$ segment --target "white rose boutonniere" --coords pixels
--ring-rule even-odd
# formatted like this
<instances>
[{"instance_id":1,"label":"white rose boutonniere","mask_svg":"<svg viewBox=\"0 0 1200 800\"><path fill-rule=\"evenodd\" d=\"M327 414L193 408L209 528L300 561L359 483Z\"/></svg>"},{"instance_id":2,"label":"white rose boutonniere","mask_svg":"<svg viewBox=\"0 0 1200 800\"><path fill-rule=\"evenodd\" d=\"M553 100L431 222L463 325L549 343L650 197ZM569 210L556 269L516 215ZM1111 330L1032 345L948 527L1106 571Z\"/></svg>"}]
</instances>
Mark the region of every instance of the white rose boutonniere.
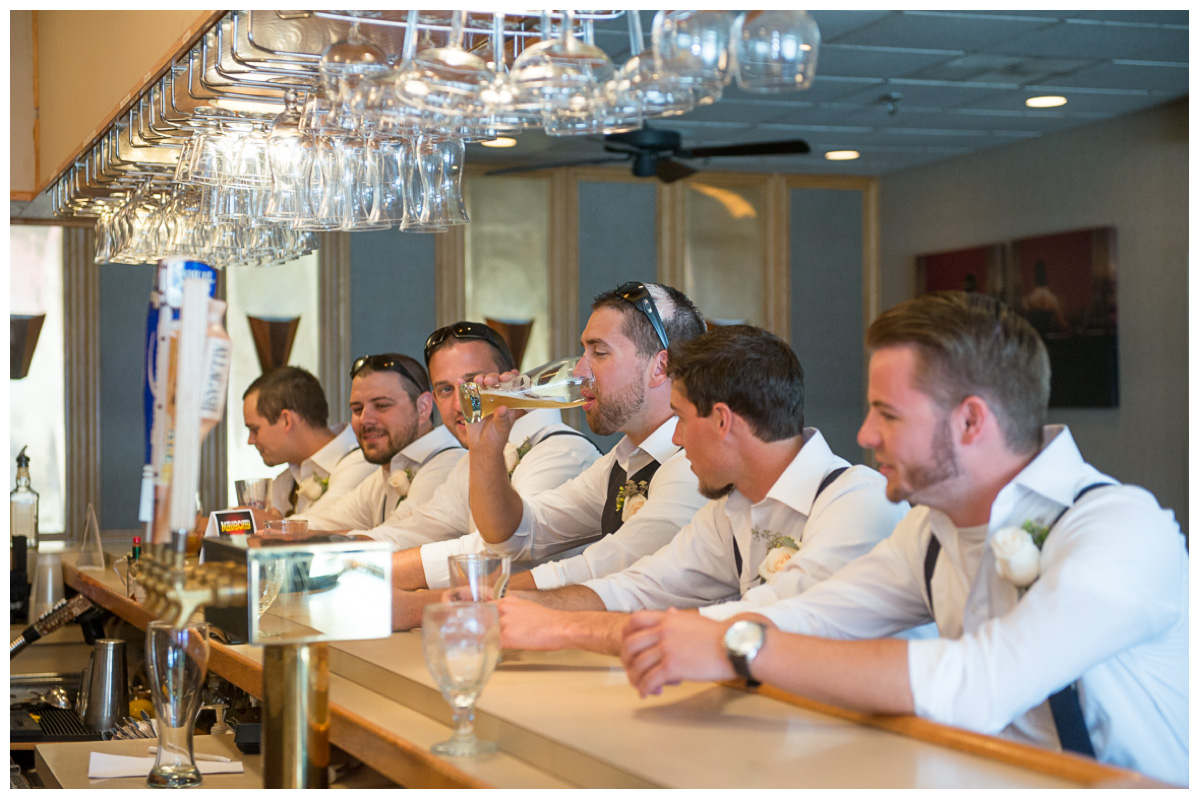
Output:
<instances>
[{"instance_id":1,"label":"white rose boutonniere","mask_svg":"<svg viewBox=\"0 0 1200 800\"><path fill-rule=\"evenodd\" d=\"M1025 589L1036 580L1040 572L1040 551L1034 537L1027 529L1011 526L998 529L989 541L995 561L996 572L1020 589Z\"/></svg>"},{"instance_id":2,"label":"white rose boutonniere","mask_svg":"<svg viewBox=\"0 0 1200 800\"><path fill-rule=\"evenodd\" d=\"M780 545L770 550L759 567L758 574L765 582L770 582L773 577L782 571L790 560L798 551L799 547L791 537L783 537Z\"/></svg>"},{"instance_id":3,"label":"white rose boutonniere","mask_svg":"<svg viewBox=\"0 0 1200 800\"><path fill-rule=\"evenodd\" d=\"M532 441L528 438L520 445L513 445L511 442L506 444L503 451L503 455L506 469L509 476L512 475L519 463L532 448Z\"/></svg>"},{"instance_id":4,"label":"white rose boutonniere","mask_svg":"<svg viewBox=\"0 0 1200 800\"><path fill-rule=\"evenodd\" d=\"M411 489L411 482L416 473L410 467L402 470L393 470L389 476L388 481L389 485L400 495L401 499L405 498Z\"/></svg>"},{"instance_id":5,"label":"white rose boutonniere","mask_svg":"<svg viewBox=\"0 0 1200 800\"><path fill-rule=\"evenodd\" d=\"M644 481L635 482L631 480L618 489L615 507L621 514L622 523L629 521L647 503L648 482Z\"/></svg>"},{"instance_id":6,"label":"white rose boutonniere","mask_svg":"<svg viewBox=\"0 0 1200 800\"><path fill-rule=\"evenodd\" d=\"M322 497L324 493L328 490L329 478L320 478L314 475L306 478L298 484L298 492L310 502L314 502Z\"/></svg>"}]
</instances>

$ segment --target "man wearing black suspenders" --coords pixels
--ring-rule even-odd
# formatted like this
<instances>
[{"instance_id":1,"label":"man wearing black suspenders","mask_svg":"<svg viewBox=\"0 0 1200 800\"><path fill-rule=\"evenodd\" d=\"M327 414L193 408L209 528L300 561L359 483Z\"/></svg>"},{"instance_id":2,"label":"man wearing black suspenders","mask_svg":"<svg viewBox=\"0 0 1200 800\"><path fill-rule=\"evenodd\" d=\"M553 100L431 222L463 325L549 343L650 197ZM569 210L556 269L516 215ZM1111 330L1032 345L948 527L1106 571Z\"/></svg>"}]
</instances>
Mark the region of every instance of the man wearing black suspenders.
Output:
<instances>
[{"instance_id":1,"label":"man wearing black suspenders","mask_svg":"<svg viewBox=\"0 0 1200 800\"><path fill-rule=\"evenodd\" d=\"M1053 749L1072 750L1173 783L1188 782L1188 561L1185 544L1173 515L1143 489L1122 485L1087 465L1065 426L1044 426L1049 393L1049 363L1044 344L1031 325L1002 303L984 295L946 292L911 300L883 314L868 330L870 409L858 439L875 451L891 500L908 500L914 508L882 544L809 591L726 624L652 611L635 614L623 637L622 658L632 684L645 696L681 680L720 680L741 675L816 699L873 713L912 714ZM915 641L881 638L932 619L941 638Z\"/></svg>"},{"instance_id":2,"label":"man wearing black suspenders","mask_svg":"<svg viewBox=\"0 0 1200 800\"><path fill-rule=\"evenodd\" d=\"M581 648L616 654L629 612L642 608L703 608L702 613L724 617L807 590L887 536L909 507L886 500L883 477L866 466L853 466L832 453L818 429L804 427L804 385L801 364L787 343L768 331L745 325L719 326L694 340L671 345L667 368L673 384L671 406L678 416L674 440L684 446L707 503L669 544L622 571L566 589L509 596L500 601L503 646L531 649Z\"/></svg>"}]
</instances>

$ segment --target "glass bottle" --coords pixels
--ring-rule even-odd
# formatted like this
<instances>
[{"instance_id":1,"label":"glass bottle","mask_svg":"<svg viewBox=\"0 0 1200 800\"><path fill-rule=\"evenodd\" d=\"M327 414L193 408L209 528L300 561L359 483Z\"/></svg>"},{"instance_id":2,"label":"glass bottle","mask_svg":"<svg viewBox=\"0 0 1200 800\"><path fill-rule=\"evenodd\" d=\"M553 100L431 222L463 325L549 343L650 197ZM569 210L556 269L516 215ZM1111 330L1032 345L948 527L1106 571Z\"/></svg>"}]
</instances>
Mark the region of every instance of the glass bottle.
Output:
<instances>
[{"instance_id":1,"label":"glass bottle","mask_svg":"<svg viewBox=\"0 0 1200 800\"><path fill-rule=\"evenodd\" d=\"M39 495L31 487L29 468L30 459L25 453L26 448L24 446L17 458L17 467L16 487L10 494L10 538L25 536L28 551L36 551L38 544L38 507Z\"/></svg>"}]
</instances>

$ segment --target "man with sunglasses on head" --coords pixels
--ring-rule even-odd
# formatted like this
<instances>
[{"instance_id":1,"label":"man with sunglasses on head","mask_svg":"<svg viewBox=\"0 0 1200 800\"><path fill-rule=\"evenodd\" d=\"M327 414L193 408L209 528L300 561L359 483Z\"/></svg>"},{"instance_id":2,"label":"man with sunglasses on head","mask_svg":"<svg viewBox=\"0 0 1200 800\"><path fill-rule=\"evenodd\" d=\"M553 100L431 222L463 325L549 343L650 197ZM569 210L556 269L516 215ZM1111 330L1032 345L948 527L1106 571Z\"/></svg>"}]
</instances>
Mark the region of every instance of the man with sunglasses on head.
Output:
<instances>
[{"instance_id":1,"label":"man with sunglasses on head","mask_svg":"<svg viewBox=\"0 0 1200 800\"><path fill-rule=\"evenodd\" d=\"M590 429L599 435L626 434L616 446L575 479L531 498L523 497L506 482L503 449L514 421L513 410L503 409L469 429L473 456L470 465L470 507L479 531L491 550L512 556L515 563L536 561L590 543L583 553L547 563L512 578L510 586L517 589L549 589L575 584L621 570L670 541L705 502L684 451L672 441L677 421L670 406L671 381L667 373L667 347L671 341L686 341L701 335L707 327L699 310L683 293L669 286L632 282L597 297L581 339L584 350L578 369L593 378L593 387L584 390L584 410ZM484 379L489 384L499 379L494 375Z\"/></svg>"},{"instance_id":2,"label":"man with sunglasses on head","mask_svg":"<svg viewBox=\"0 0 1200 800\"><path fill-rule=\"evenodd\" d=\"M449 581L447 559L449 555L485 551L483 540L474 531L469 504L469 451L430 499L401 520L393 519L367 533L372 538L393 542L400 549L393 558L393 579L405 589L425 584L444 585ZM581 473L601 455L590 440L563 422L558 409L536 409L517 412L506 446L509 472L505 477L516 491L527 497L554 487ZM517 367L507 344L490 326L480 323L464 321L435 330L427 340L424 352L432 383L433 396L445 425L464 445L468 443L467 430L459 399L458 385L481 374L513 371Z\"/></svg>"},{"instance_id":3,"label":"man with sunglasses on head","mask_svg":"<svg viewBox=\"0 0 1200 800\"><path fill-rule=\"evenodd\" d=\"M306 519L313 530L344 531L357 535L365 535L388 519L405 516L416 506L428 501L466 451L444 425L435 425L433 399L427 373L420 363L405 355L389 353L361 357L354 362L351 371L352 382L350 400L351 424L367 461L380 467L350 493L328 507L311 514L298 514L295 518Z\"/></svg>"},{"instance_id":4,"label":"man with sunglasses on head","mask_svg":"<svg viewBox=\"0 0 1200 800\"><path fill-rule=\"evenodd\" d=\"M327 506L352 490L376 469L364 459L353 429L344 423L328 425L329 410L323 389L312 373L294 366L284 366L269 370L252 382L243 395L243 418L249 433L248 443L256 447L267 467L286 463L288 467L271 481L269 509L260 516L267 519L308 511Z\"/></svg>"}]
</instances>

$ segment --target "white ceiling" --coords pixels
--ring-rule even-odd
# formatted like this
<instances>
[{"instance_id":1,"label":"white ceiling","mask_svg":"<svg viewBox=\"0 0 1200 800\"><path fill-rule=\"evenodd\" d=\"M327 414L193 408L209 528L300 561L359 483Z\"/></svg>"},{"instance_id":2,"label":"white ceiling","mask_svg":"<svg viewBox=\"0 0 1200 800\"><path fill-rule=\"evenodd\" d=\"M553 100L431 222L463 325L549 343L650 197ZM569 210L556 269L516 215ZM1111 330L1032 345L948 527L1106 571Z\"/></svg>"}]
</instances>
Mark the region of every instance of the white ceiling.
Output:
<instances>
[{"instance_id":1,"label":"white ceiling","mask_svg":"<svg viewBox=\"0 0 1200 800\"><path fill-rule=\"evenodd\" d=\"M711 159L711 168L774 172L879 175L1118 116L1188 95L1188 11L811 11L823 37L812 89L780 95L751 95L730 85L718 103L650 124L681 132L685 146L708 146L801 138L812 146L808 155ZM517 147L504 151L469 145L469 162L533 163L605 156L600 137L549 138L539 132L522 133ZM596 42L620 65L631 55L626 19L596 25ZM1024 99L1041 93L1067 96L1067 106L1043 110L1027 109ZM835 163L822 158L825 151L858 149L861 159ZM654 11L640 12L648 42ZM900 95L897 113L889 114L886 94Z\"/></svg>"}]
</instances>

